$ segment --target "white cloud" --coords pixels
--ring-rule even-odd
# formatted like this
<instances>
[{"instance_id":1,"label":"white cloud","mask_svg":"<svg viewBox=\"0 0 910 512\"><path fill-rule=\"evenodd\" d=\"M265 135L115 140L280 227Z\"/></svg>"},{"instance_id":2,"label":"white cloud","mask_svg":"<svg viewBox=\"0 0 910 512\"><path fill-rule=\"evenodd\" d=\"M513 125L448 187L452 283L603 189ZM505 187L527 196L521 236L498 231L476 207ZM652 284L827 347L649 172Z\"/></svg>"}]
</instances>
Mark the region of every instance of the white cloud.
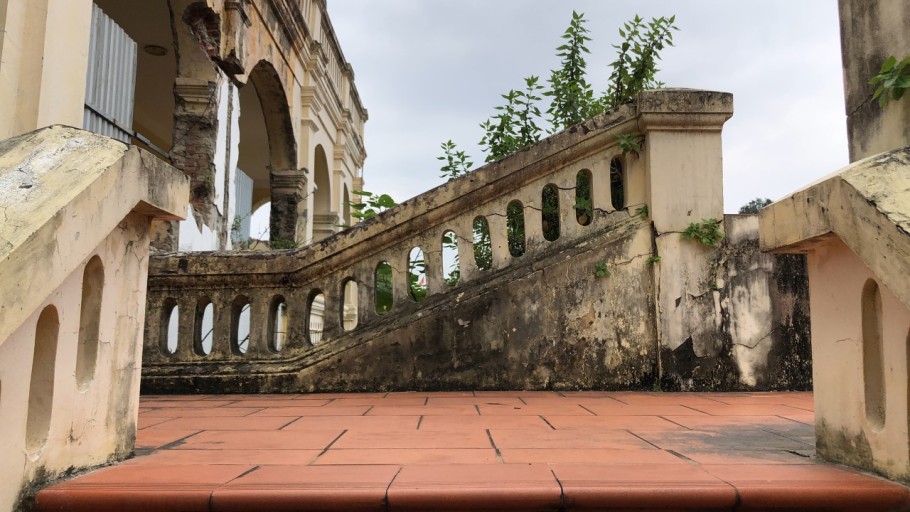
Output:
<instances>
[{"instance_id":1,"label":"white cloud","mask_svg":"<svg viewBox=\"0 0 910 512\"><path fill-rule=\"evenodd\" d=\"M484 159L476 144L482 134L477 125L491 115L504 91L522 86L522 77L539 74L543 81L558 61L553 53L574 9L585 13L594 40L590 43L589 72L596 88L604 89L619 25L637 13L644 17L677 14L676 47L665 50L659 78L669 85L733 92L736 112L724 130L726 211L733 211L756 195L778 198L847 164L837 6L831 0L757 0L680 2L669 0L641 0L635 3L594 0L559 2L548 0L332 0L329 11L346 56L355 68L357 85L370 116L365 137L368 155L365 171L368 190L390 193L400 201L439 185L439 144L451 138L469 152L478 166Z\"/></svg>"}]
</instances>

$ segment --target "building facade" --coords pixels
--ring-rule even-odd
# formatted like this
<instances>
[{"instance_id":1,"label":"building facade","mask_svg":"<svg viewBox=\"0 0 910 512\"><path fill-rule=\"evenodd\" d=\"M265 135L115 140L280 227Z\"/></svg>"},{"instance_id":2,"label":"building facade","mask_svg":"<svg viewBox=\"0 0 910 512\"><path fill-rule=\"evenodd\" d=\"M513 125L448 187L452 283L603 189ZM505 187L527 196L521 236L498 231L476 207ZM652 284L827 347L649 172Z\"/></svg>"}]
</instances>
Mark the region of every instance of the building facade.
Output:
<instances>
[{"instance_id":1,"label":"building facade","mask_svg":"<svg viewBox=\"0 0 910 512\"><path fill-rule=\"evenodd\" d=\"M341 51L323 0L66 0L4 0L0 2L1 48L0 103L6 112L0 118L0 140L52 124L63 124L98 132L144 148L186 173L191 179L190 205L186 221L159 224L153 238L157 250L211 250L260 245L256 240L270 240L277 248L301 245L324 238L352 222L346 205L353 191L361 189L364 158L363 129L367 116L354 83L354 72Z\"/></svg>"}]
</instances>

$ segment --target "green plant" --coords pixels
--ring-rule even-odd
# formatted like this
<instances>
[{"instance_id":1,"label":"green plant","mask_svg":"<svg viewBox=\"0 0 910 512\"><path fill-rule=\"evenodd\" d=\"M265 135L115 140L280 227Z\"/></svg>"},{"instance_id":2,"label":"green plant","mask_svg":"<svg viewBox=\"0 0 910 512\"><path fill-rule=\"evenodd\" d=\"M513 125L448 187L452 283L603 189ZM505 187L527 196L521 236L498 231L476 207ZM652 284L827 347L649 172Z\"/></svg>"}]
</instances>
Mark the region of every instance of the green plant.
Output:
<instances>
[{"instance_id":1,"label":"green plant","mask_svg":"<svg viewBox=\"0 0 910 512\"><path fill-rule=\"evenodd\" d=\"M351 209L351 217L363 220L372 218L388 209L395 207L397 204L393 198L387 194L375 194L361 190L354 190L353 194L361 197L362 201L355 203L347 203Z\"/></svg>"},{"instance_id":2,"label":"green plant","mask_svg":"<svg viewBox=\"0 0 910 512\"><path fill-rule=\"evenodd\" d=\"M869 84L877 86L872 98L874 100L878 100L880 107L883 107L892 99L896 101L901 99L903 95L910 86L910 56L906 57L900 61L897 61L896 57L892 55L885 60L878 74L869 80Z\"/></svg>"},{"instance_id":3,"label":"green plant","mask_svg":"<svg viewBox=\"0 0 910 512\"><path fill-rule=\"evenodd\" d=\"M772 203L771 199L763 198L756 198L743 205L739 210L739 214L757 214L761 210Z\"/></svg>"},{"instance_id":4,"label":"green plant","mask_svg":"<svg viewBox=\"0 0 910 512\"><path fill-rule=\"evenodd\" d=\"M615 136L624 155L630 153L638 157L641 151L641 145L645 139L642 136L632 133L626 134L619 134Z\"/></svg>"},{"instance_id":5,"label":"green plant","mask_svg":"<svg viewBox=\"0 0 910 512\"><path fill-rule=\"evenodd\" d=\"M720 228L720 221L716 219L704 219L698 223L691 223L682 234L683 237L695 240L706 246L715 246L723 239L724 235Z\"/></svg>"},{"instance_id":6,"label":"green plant","mask_svg":"<svg viewBox=\"0 0 910 512\"><path fill-rule=\"evenodd\" d=\"M649 216L649 209L647 204L646 204L636 209L636 213L641 219L642 220L646 220Z\"/></svg>"},{"instance_id":7,"label":"green plant","mask_svg":"<svg viewBox=\"0 0 910 512\"><path fill-rule=\"evenodd\" d=\"M603 111L602 105L594 98L593 91L587 80L587 70L584 55L591 53L585 44L592 39L586 35L590 32L585 26L584 14L573 11L569 26L562 37L566 42L557 48L557 56L561 58L561 68L552 71L549 80L550 89L542 94L552 99L547 111L554 131L567 128Z\"/></svg>"},{"instance_id":8,"label":"green plant","mask_svg":"<svg viewBox=\"0 0 910 512\"><path fill-rule=\"evenodd\" d=\"M274 250L293 249L298 248L299 244L297 241L289 239L275 239L269 241L269 247Z\"/></svg>"},{"instance_id":9,"label":"green plant","mask_svg":"<svg viewBox=\"0 0 910 512\"><path fill-rule=\"evenodd\" d=\"M652 266L657 263L661 262L661 257L658 255L651 255L646 261L647 266Z\"/></svg>"},{"instance_id":10,"label":"green plant","mask_svg":"<svg viewBox=\"0 0 910 512\"><path fill-rule=\"evenodd\" d=\"M607 92L596 98L587 77L587 65L584 56L589 53L587 44L591 39L585 26L584 13L573 12L569 26L561 37L564 41L556 50L561 62L560 68L551 71L547 89L538 84L538 77L534 76L525 79L525 90L512 90L502 96L506 103L496 108L497 113L479 125L484 133L479 145L486 154L485 163L499 160L539 140L541 131L538 121L541 114L537 103L544 97L551 99L547 111L551 132L566 128L607 110L633 101L642 90L663 87L663 83L656 80L657 62L663 49L673 45L673 32L679 29L674 25L676 16L653 18L647 23L637 15L619 30L623 42L613 47L617 49L617 58L610 64L611 70ZM624 148L624 153L639 154L642 138L630 138ZM443 177L452 177L451 170L445 168L458 163L457 159L450 161L447 154L437 158L448 163L443 169ZM454 157L459 155L453 142L448 150Z\"/></svg>"},{"instance_id":11,"label":"green plant","mask_svg":"<svg viewBox=\"0 0 910 512\"><path fill-rule=\"evenodd\" d=\"M609 65L612 69L607 90L602 101L610 108L634 101L635 97L643 90L663 87L663 83L656 80L655 76L658 70L656 66L661 51L668 46L673 46L673 32L679 29L674 25L676 16L653 18L646 25L642 17L636 15L632 20L626 23L619 33L624 39L619 45L613 45L618 51L617 58Z\"/></svg>"},{"instance_id":12,"label":"green plant","mask_svg":"<svg viewBox=\"0 0 910 512\"><path fill-rule=\"evenodd\" d=\"M607 263L604 261L600 261L596 263L595 268L593 273L595 277L600 278L606 278L611 276L611 272L607 266Z\"/></svg>"},{"instance_id":13,"label":"green plant","mask_svg":"<svg viewBox=\"0 0 910 512\"><path fill-rule=\"evenodd\" d=\"M441 147L444 153L443 156L437 157L437 159L446 163L440 169L441 173L439 177L446 178L451 181L467 173L473 165L473 162L467 160L467 157L464 151L456 150L457 146L451 139L441 144Z\"/></svg>"},{"instance_id":14,"label":"green plant","mask_svg":"<svg viewBox=\"0 0 910 512\"><path fill-rule=\"evenodd\" d=\"M479 144L488 154L484 161L489 162L495 161L510 155L521 149L537 142L540 138L541 130L536 121L541 115L539 107L535 104L542 98L536 94L544 87L538 84L538 77L532 76L525 79L526 87L524 91L514 89L505 94L501 95L506 101L505 105L495 107L498 113L480 125L484 130L484 135Z\"/></svg>"},{"instance_id":15,"label":"green plant","mask_svg":"<svg viewBox=\"0 0 910 512\"><path fill-rule=\"evenodd\" d=\"M443 252L448 251L454 251L452 260L448 267L443 269L443 279L448 286L453 286L459 282L460 278L460 258L458 253L457 236L453 231L448 231L443 234L442 240ZM445 254L442 259L445 263Z\"/></svg>"}]
</instances>

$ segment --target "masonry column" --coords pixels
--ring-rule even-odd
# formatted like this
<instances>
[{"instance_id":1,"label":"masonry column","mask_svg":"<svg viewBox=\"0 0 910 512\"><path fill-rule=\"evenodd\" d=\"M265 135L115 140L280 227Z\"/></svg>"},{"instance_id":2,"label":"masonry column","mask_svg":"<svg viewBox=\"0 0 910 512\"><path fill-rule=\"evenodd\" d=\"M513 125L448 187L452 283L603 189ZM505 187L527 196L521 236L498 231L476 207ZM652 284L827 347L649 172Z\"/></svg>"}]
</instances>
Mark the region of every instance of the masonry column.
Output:
<instances>
[{"instance_id":1,"label":"masonry column","mask_svg":"<svg viewBox=\"0 0 910 512\"><path fill-rule=\"evenodd\" d=\"M270 239L273 242L280 241L292 241L302 244L306 241L306 230L307 206L306 201L307 169L291 169L287 170L270 170L271 192Z\"/></svg>"},{"instance_id":2,"label":"masonry column","mask_svg":"<svg viewBox=\"0 0 910 512\"><path fill-rule=\"evenodd\" d=\"M692 382L698 379L697 358L716 356L724 349L719 327L720 311L715 306L718 285L715 273L716 248L682 236L689 225L706 223L723 230L723 177L721 132L723 125L732 115L732 95L728 93L668 89L644 92L638 97L639 125L645 138L641 156L645 161L645 184L648 209L655 233L655 247L660 259L654 270L661 376L664 382Z\"/></svg>"}]
</instances>

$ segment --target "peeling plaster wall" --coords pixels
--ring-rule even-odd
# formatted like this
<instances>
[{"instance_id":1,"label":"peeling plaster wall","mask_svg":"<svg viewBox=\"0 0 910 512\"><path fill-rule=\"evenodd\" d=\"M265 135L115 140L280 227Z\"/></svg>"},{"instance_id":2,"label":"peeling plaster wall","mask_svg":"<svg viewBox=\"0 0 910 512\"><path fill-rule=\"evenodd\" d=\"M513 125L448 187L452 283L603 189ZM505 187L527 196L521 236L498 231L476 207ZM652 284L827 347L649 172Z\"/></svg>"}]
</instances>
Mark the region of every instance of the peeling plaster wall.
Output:
<instances>
[{"instance_id":1,"label":"peeling plaster wall","mask_svg":"<svg viewBox=\"0 0 910 512\"><path fill-rule=\"evenodd\" d=\"M19 499L27 499L31 489L85 467L101 465L126 458L132 452L138 411L138 393L142 340L141 335L145 312L142 306L145 294L148 257L148 221L143 215L131 214L102 243L93 254L101 257L105 276L95 374L87 389L79 390L75 376L80 318L84 264L69 276L0 348L0 381L3 387L0 402L0 446L4 455L0 460L0 510L14 510ZM55 307L59 317L59 330L55 362L50 424L47 442L34 452L26 448L26 421L30 404L30 388L37 319L48 304Z\"/></svg>"},{"instance_id":2,"label":"peeling plaster wall","mask_svg":"<svg viewBox=\"0 0 910 512\"><path fill-rule=\"evenodd\" d=\"M687 390L748 389L811 389L811 353L809 331L808 285L805 258L799 255L771 255L761 253L758 248L758 217L753 215L726 215L724 225L725 239L717 249L707 248L692 240L676 239L677 250L685 255L680 262L661 260L661 274L686 276L667 287L666 277L661 282L664 294L670 292L673 310L660 318L664 327L662 347L662 384L667 389Z\"/></svg>"}]
</instances>

